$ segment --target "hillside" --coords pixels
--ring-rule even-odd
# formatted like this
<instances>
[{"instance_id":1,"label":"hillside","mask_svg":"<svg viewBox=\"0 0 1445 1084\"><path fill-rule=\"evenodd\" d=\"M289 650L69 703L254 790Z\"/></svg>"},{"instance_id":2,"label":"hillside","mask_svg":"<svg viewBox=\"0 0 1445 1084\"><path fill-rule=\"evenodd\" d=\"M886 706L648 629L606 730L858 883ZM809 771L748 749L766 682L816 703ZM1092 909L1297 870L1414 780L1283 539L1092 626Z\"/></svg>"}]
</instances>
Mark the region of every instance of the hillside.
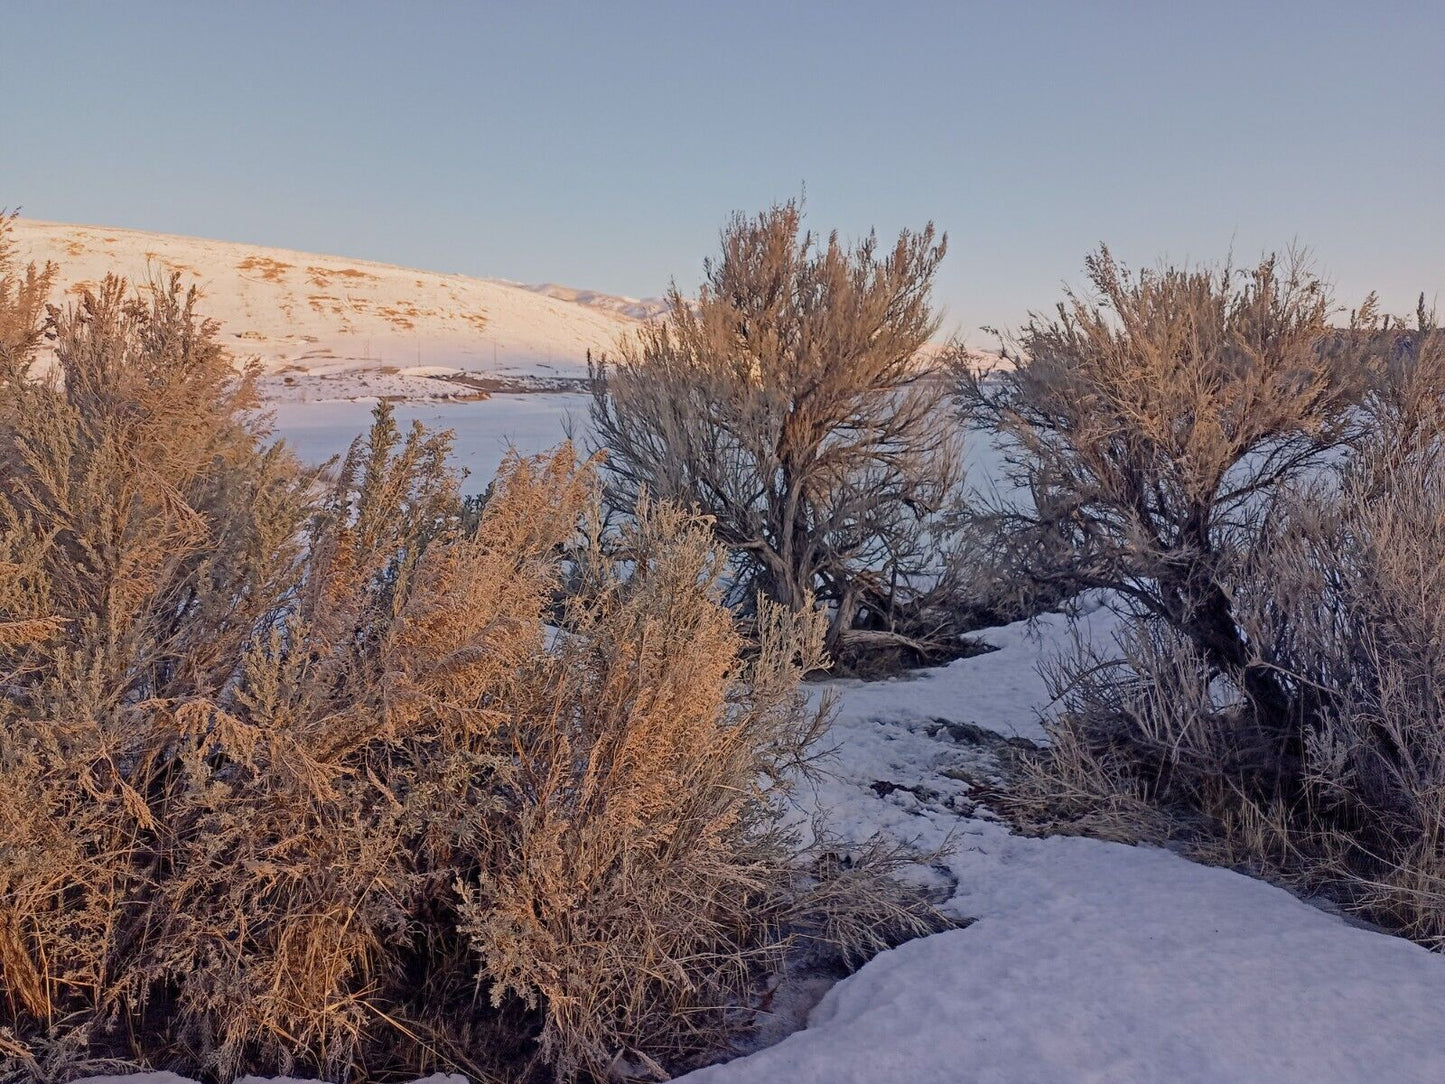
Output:
<instances>
[{"instance_id":1,"label":"hillside","mask_svg":"<svg viewBox=\"0 0 1445 1084\"><path fill-rule=\"evenodd\" d=\"M206 294L205 313L221 322L224 340L240 358L257 357L264 367L263 390L270 400L307 400L386 396L417 398L468 396L500 387L543 388L584 376L587 351L604 350L638 324L628 309L646 313L645 303L562 287L531 288L508 282L429 272L362 260L235 243L112 228L42 222L20 218L13 232L21 260L52 261L60 267L55 300L61 302L114 272L138 282L174 270Z\"/></svg>"}]
</instances>

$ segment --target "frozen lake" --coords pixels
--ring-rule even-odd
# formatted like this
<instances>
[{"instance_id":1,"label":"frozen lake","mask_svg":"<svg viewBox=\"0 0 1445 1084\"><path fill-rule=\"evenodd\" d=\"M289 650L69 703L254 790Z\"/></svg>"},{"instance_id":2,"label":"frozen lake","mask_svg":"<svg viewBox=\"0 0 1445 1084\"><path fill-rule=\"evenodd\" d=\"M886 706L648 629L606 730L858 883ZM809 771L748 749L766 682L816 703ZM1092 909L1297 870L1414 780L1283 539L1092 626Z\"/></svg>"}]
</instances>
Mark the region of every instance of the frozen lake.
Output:
<instances>
[{"instance_id":1,"label":"frozen lake","mask_svg":"<svg viewBox=\"0 0 1445 1084\"><path fill-rule=\"evenodd\" d=\"M400 401L394 404L395 418L404 432L416 418L430 429L448 429L454 432L454 462L468 473L461 488L468 494L484 490L510 447L530 456L556 446L571 433L581 444L586 440L590 397L584 393L531 393L527 394L497 394L486 400L461 402ZM316 463L345 453L351 441L370 427L372 400L340 400L325 402L281 402L268 405L278 436L283 437L304 461ZM1000 456L981 436L969 435L964 446L969 488L985 489L1000 476Z\"/></svg>"},{"instance_id":2,"label":"frozen lake","mask_svg":"<svg viewBox=\"0 0 1445 1084\"><path fill-rule=\"evenodd\" d=\"M485 400L465 402L402 401L394 404L395 419L404 432L417 418L431 430L448 429L454 431L454 462L468 472L462 488L468 493L484 490L510 447L530 456L555 446L566 439L569 425L579 439L585 434L589 396L579 393L535 393L527 394L499 394ZM372 401L335 401L331 402L278 403L270 406L277 435L284 438L303 460L314 463L345 452L352 440L370 428Z\"/></svg>"}]
</instances>

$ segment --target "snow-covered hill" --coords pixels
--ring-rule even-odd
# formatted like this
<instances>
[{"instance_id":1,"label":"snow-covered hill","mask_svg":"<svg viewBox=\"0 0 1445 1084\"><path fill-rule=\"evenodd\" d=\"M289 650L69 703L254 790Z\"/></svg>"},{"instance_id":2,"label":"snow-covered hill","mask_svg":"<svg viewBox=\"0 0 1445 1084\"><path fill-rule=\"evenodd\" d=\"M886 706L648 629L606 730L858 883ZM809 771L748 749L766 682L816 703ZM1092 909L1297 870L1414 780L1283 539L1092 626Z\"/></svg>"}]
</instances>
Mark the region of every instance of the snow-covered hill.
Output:
<instances>
[{"instance_id":1,"label":"snow-covered hill","mask_svg":"<svg viewBox=\"0 0 1445 1084\"><path fill-rule=\"evenodd\" d=\"M228 242L103 227L51 223L19 218L13 233L21 260L52 261L60 267L56 301L73 296L113 271L137 282L173 271L202 287L205 313L221 322L223 338L238 357L259 357L266 371L264 390L270 399L327 399L384 396L419 398L474 394L502 385L540 386L584 376L587 351L606 350L649 312L648 303L554 286L531 288L508 282L426 272L368 261Z\"/></svg>"},{"instance_id":2,"label":"snow-covered hill","mask_svg":"<svg viewBox=\"0 0 1445 1084\"><path fill-rule=\"evenodd\" d=\"M649 320L661 315L667 310L668 302L663 297L635 298L606 294L595 291L578 289L552 283L523 286L529 290L556 299L572 302L589 307L620 314L639 320Z\"/></svg>"}]
</instances>

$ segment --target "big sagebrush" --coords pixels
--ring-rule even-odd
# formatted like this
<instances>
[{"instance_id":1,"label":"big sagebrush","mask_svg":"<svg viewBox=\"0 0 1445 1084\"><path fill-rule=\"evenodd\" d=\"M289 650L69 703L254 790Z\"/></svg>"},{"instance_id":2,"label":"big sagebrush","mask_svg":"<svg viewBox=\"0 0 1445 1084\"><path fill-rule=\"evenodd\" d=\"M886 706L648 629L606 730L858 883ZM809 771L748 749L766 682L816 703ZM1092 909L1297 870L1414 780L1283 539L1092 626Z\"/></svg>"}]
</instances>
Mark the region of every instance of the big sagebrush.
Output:
<instances>
[{"instance_id":1,"label":"big sagebrush","mask_svg":"<svg viewBox=\"0 0 1445 1084\"><path fill-rule=\"evenodd\" d=\"M174 279L135 293L115 279L46 322L56 364L40 373L34 292L0 268L7 337L0 403L0 1014L4 1072L61 1077L93 1064L142 1064L226 1077L247 1068L363 1078L461 1067L481 1077L655 1075L746 1026L750 997L797 937L841 937L866 950L929 924L909 894L867 874L821 879L778 822L778 796L826 718L799 694L799 675L820 662L820 619L762 607L760 646L746 653L717 588L722 558L705 523L668 505L642 503L623 537L601 537L594 471L565 448L536 460L508 459L479 512L459 500L445 436L398 430L386 405L328 481L303 469L255 423L250 388Z\"/></svg>"},{"instance_id":2,"label":"big sagebrush","mask_svg":"<svg viewBox=\"0 0 1445 1084\"><path fill-rule=\"evenodd\" d=\"M991 383L966 377L962 394L972 414L1004 427L1018 442L1017 464L1038 500L1008 517L1043 557L1038 566L1079 586L1110 588L1125 617L1114 645L1088 647L1054 674L1059 711L1047 750L1031 759L1008 804L1034 826L1137 839L1188 838L1200 853L1333 893L1342 903L1433 945L1445 941L1445 743L1442 571L1445 564L1445 339L1422 304L1413 322L1384 318L1371 298L1338 327L1322 282L1269 260L1245 275L1167 270L1129 278L1103 254L1090 264L1103 307L1071 297L1056 320L1030 324L1018 370Z\"/></svg>"},{"instance_id":3,"label":"big sagebrush","mask_svg":"<svg viewBox=\"0 0 1445 1084\"><path fill-rule=\"evenodd\" d=\"M829 612L827 648L844 666L936 662L968 651L959 634L976 625L952 517L962 478L959 433L946 408L948 389L924 349L939 323L931 302L932 281L947 246L930 225L883 248L872 235L854 247L804 231L800 206L791 201L751 218L736 214L723 231L721 256L705 264L706 280L695 302L672 290L666 313L592 369L592 423L605 458L607 490L626 507L643 491L703 510L733 557L736 601L746 610L758 593L798 613L822 604Z\"/></svg>"}]
</instances>

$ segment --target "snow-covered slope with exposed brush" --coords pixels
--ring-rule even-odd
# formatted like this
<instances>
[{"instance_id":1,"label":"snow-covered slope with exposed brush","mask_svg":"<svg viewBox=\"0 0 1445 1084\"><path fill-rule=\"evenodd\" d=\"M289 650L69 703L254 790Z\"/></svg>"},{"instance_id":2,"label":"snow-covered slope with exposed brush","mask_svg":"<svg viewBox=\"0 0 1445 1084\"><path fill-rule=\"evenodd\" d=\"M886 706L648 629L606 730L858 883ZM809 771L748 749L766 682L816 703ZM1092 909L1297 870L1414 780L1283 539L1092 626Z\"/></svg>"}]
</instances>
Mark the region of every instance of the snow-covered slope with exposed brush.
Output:
<instances>
[{"instance_id":1,"label":"snow-covered slope with exposed brush","mask_svg":"<svg viewBox=\"0 0 1445 1084\"><path fill-rule=\"evenodd\" d=\"M20 218L13 232L21 260L52 261L60 268L55 300L70 298L114 272L140 283L173 270L203 289L205 313L221 322L223 339L238 357L258 357L265 368L264 391L273 399L347 398L384 395L410 398L474 394L500 383L533 383L584 377L587 351L605 350L638 325L629 307L644 315L646 303L564 288L531 289L518 284L422 271L368 261L243 244L104 227L50 223Z\"/></svg>"}]
</instances>

